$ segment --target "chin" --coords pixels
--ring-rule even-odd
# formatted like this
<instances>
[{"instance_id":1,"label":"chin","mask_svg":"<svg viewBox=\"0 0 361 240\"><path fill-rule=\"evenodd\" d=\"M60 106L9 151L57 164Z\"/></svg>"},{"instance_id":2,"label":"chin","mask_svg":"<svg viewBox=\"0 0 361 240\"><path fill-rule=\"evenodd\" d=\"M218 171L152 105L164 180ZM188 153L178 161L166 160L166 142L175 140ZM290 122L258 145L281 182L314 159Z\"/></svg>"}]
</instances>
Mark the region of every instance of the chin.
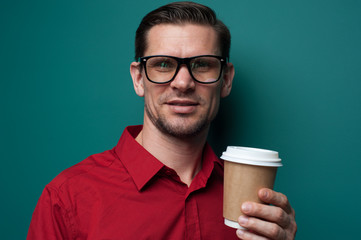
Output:
<instances>
[{"instance_id":1,"label":"chin","mask_svg":"<svg viewBox=\"0 0 361 240\"><path fill-rule=\"evenodd\" d=\"M197 136L207 129L209 124L205 121L198 122L193 124L180 123L176 124L172 124L168 122L160 121L159 118L156 124L156 125L159 130L168 135L179 138L188 138Z\"/></svg>"}]
</instances>

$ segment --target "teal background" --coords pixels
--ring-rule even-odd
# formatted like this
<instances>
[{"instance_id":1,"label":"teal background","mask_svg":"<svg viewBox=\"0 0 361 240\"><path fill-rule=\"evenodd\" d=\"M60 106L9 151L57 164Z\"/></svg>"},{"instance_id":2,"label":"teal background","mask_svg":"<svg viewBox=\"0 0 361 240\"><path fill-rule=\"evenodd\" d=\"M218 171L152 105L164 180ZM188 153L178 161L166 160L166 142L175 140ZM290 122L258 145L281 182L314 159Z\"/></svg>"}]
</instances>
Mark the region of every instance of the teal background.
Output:
<instances>
[{"instance_id":1,"label":"teal background","mask_svg":"<svg viewBox=\"0 0 361 240\"><path fill-rule=\"evenodd\" d=\"M219 155L228 144L264 148L279 151L285 165L279 170L275 188L288 196L297 214L298 229L297 239L360 239L361 191L361 66L361 1L351 0L298 1L278 0L236 0L208 1L199 1L215 9L218 15L229 27L232 33L231 61L235 64L236 73L232 95L222 101L221 110L212 128L209 139ZM142 17L151 10L170 1L48 1L42 0L26 1L0 1L0 72L1 86L0 151L1 156L0 175L1 196L0 213L0 229L1 239L25 239L33 210L44 186L62 170L73 165L88 156L111 148L116 144L125 126L142 123L143 100L134 93L129 71L129 66L133 58L134 33Z\"/></svg>"}]
</instances>

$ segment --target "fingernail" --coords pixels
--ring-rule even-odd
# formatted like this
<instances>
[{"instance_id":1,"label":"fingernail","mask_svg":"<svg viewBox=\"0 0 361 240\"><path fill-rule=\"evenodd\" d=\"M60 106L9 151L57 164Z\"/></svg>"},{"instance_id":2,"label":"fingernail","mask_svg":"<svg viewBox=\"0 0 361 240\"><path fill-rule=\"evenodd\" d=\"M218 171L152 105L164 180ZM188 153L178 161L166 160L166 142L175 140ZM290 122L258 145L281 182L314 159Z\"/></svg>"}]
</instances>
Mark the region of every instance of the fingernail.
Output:
<instances>
[{"instance_id":1,"label":"fingernail","mask_svg":"<svg viewBox=\"0 0 361 240\"><path fill-rule=\"evenodd\" d=\"M248 217L241 215L243 216L240 216L238 220L240 224L240 225L245 226L246 225L248 221Z\"/></svg>"},{"instance_id":2,"label":"fingernail","mask_svg":"<svg viewBox=\"0 0 361 240\"><path fill-rule=\"evenodd\" d=\"M238 236L239 237L243 237L244 233L244 231L240 229L237 229L236 233Z\"/></svg>"},{"instance_id":3,"label":"fingernail","mask_svg":"<svg viewBox=\"0 0 361 240\"><path fill-rule=\"evenodd\" d=\"M242 211L245 213L249 212L249 210L250 212L252 207L251 204L247 203L244 203L243 205L242 203Z\"/></svg>"},{"instance_id":4,"label":"fingernail","mask_svg":"<svg viewBox=\"0 0 361 240\"><path fill-rule=\"evenodd\" d=\"M262 194L263 198L267 199L269 194L267 190L263 190L261 194Z\"/></svg>"}]
</instances>

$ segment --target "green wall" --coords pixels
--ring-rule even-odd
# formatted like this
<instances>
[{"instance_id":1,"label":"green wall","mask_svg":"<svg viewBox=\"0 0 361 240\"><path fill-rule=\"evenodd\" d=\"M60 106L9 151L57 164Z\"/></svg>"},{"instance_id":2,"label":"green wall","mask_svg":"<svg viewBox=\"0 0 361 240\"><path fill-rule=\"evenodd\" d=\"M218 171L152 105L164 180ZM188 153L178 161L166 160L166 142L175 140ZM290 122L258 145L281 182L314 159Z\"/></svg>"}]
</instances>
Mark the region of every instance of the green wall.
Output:
<instances>
[{"instance_id":1,"label":"green wall","mask_svg":"<svg viewBox=\"0 0 361 240\"><path fill-rule=\"evenodd\" d=\"M240 145L278 150L285 165L279 171L275 188L287 194L296 212L299 229L297 239L359 239L361 235L358 228L361 211L361 123L361 1L345 0L304 1L238 0L198 1L211 6L231 29L232 39L231 60L237 69L232 95L223 100L220 113L213 126L210 141L219 155L227 145ZM89 155L109 149L115 145L125 126L142 123L142 108L143 100L134 93L129 73L129 65L133 57L133 42L135 29L145 13L168 1L59 1L14 1L0 1L0 88L1 92L0 145L1 160L0 171L1 200L0 229L1 239L25 239L32 212L45 185L62 170L80 161Z\"/></svg>"}]
</instances>

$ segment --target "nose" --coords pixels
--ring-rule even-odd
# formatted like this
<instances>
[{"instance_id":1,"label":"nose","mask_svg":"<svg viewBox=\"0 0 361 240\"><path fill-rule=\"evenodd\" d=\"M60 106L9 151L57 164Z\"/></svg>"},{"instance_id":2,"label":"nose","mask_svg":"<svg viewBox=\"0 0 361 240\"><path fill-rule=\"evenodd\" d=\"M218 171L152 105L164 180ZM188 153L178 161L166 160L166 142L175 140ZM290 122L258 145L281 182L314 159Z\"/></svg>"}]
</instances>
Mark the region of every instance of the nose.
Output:
<instances>
[{"instance_id":1,"label":"nose","mask_svg":"<svg viewBox=\"0 0 361 240\"><path fill-rule=\"evenodd\" d=\"M195 82L190 73L186 65L182 64L184 65L181 65L177 74L174 79L171 83L170 86L173 88L177 89L182 92L186 92L192 90L194 90L195 86Z\"/></svg>"}]
</instances>

